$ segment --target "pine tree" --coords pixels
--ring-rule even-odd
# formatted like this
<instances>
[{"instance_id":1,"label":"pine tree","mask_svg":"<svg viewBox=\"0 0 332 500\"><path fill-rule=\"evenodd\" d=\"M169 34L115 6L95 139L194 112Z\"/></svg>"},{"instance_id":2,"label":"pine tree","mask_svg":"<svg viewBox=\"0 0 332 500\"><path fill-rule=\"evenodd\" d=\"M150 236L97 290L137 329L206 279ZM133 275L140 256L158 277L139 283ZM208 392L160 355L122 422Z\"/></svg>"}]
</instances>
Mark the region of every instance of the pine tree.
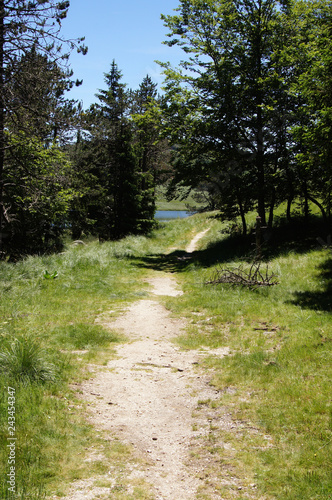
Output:
<instances>
[{"instance_id":1,"label":"pine tree","mask_svg":"<svg viewBox=\"0 0 332 500\"><path fill-rule=\"evenodd\" d=\"M135 153L138 164L138 170L140 177L140 226L143 231L147 231L153 227L156 207L155 202L155 186L158 167L161 159L160 116L160 111L159 100L157 94L157 86L148 75L143 80L138 89L132 96L132 119L134 126L134 139Z\"/></svg>"},{"instance_id":2,"label":"pine tree","mask_svg":"<svg viewBox=\"0 0 332 500\"><path fill-rule=\"evenodd\" d=\"M46 54L37 53L35 46L20 57L15 57L12 63L6 68L7 90L7 109L11 109L11 113L7 115L6 124L11 131L24 131L37 137L47 145L55 141L62 143L67 142L67 136L72 133L72 129L76 125L77 117L80 107L73 99L69 100L65 96L66 92L72 88L76 83L71 79L73 74L69 69L62 68L55 62L49 60Z\"/></svg>"},{"instance_id":3,"label":"pine tree","mask_svg":"<svg viewBox=\"0 0 332 500\"><path fill-rule=\"evenodd\" d=\"M11 79L13 75L17 74L15 67L18 62L34 48L39 54L45 54L51 60L66 65L70 51L75 48L85 54L86 50L82 43L84 38L77 40L65 40L60 34L61 22L66 16L69 6L69 1L41 0L36 1L14 0L0 0L0 256L3 255L3 240L6 236L7 227L10 222L10 204L6 203L4 170L5 164L5 153L7 146L5 132L8 120L17 112L16 101L12 93L13 87ZM64 45L69 49L66 53L62 51ZM12 164L10 168L16 168ZM39 77L43 78L42 72Z\"/></svg>"},{"instance_id":4,"label":"pine tree","mask_svg":"<svg viewBox=\"0 0 332 500\"><path fill-rule=\"evenodd\" d=\"M116 239L139 230L140 209L139 178L133 144L131 124L129 120L128 94L122 81L122 74L113 60L110 72L105 74L105 81L107 88L98 92L97 96L100 103L92 105L88 114L90 137L88 147L92 155L91 171L98 179L102 195L95 203L90 218L95 220L95 228L101 238L106 239Z\"/></svg>"}]
</instances>

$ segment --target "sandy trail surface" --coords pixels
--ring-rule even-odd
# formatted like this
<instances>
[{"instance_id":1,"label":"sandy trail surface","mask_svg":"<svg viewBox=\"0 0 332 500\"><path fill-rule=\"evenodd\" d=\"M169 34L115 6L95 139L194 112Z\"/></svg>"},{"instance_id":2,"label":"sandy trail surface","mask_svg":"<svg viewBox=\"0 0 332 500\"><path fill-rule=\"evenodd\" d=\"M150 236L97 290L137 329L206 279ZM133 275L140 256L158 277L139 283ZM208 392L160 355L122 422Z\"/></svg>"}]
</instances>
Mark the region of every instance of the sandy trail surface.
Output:
<instances>
[{"instance_id":1,"label":"sandy trail surface","mask_svg":"<svg viewBox=\"0 0 332 500\"><path fill-rule=\"evenodd\" d=\"M211 228L206 228L206 229L196 234L193 238L189 244L186 248L186 252L189 253L191 253L195 251L197 246L198 241L205 236L210 229Z\"/></svg>"},{"instance_id":2,"label":"sandy trail surface","mask_svg":"<svg viewBox=\"0 0 332 500\"><path fill-rule=\"evenodd\" d=\"M219 396L209 384L204 374L199 371L198 362L201 357L206 356L207 351L181 351L172 340L182 332L186 325L184 321L172 318L167 310L160 302L158 296L180 296L182 292L171 274L155 272L148 280L151 292L149 298L138 301L130 305L126 311L116 319L108 322L104 317L100 321L103 325L125 334L129 342L117 348L117 357L108 362L107 369L97 370L94 378L84 383L82 387L83 399L89 402L90 413L89 418L96 428L105 431L131 446L138 457L142 458L145 465L128 471L128 479L143 478L150 486L153 497L157 500L185 500L194 499L202 481L199 475L200 469L196 462L190 458L190 447L195 438L205 432L201 426L196 427L193 414L200 400L213 399ZM95 488L91 480L74 483L67 500L103 498L111 498L109 488ZM217 356L227 355L227 349L217 349L209 352ZM195 245L191 245L190 250L194 251Z\"/></svg>"}]
</instances>

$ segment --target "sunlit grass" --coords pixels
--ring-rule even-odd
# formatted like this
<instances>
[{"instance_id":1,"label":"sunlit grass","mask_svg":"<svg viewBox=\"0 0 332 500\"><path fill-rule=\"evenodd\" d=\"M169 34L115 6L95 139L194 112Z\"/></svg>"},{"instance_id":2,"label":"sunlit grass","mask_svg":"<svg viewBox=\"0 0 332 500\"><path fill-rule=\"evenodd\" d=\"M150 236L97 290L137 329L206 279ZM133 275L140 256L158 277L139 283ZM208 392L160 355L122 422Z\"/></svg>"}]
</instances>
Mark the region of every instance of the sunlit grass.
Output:
<instances>
[{"instance_id":1,"label":"sunlit grass","mask_svg":"<svg viewBox=\"0 0 332 500\"><path fill-rule=\"evenodd\" d=\"M56 377L56 372L55 365L48 361L46 351L40 345L39 340L29 337L17 338L7 346L0 352L0 372L5 375L11 380L25 384L30 382L43 383L50 381L54 381Z\"/></svg>"},{"instance_id":2,"label":"sunlit grass","mask_svg":"<svg viewBox=\"0 0 332 500\"><path fill-rule=\"evenodd\" d=\"M192 193L184 199L177 199L167 200L166 194L167 188L164 186L158 186L156 192L157 190L157 197L156 204L158 210L187 210L188 205L191 206L201 206L201 204L196 202L193 198Z\"/></svg>"}]
</instances>

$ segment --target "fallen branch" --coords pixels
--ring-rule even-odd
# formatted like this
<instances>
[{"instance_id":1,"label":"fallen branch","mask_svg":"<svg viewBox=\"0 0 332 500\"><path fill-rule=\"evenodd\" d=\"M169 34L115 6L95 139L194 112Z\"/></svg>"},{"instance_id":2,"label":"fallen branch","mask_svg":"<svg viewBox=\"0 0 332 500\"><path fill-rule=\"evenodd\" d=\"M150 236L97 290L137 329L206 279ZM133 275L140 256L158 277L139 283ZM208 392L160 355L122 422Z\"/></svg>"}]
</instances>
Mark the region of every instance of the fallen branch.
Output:
<instances>
[{"instance_id":1,"label":"fallen branch","mask_svg":"<svg viewBox=\"0 0 332 500\"><path fill-rule=\"evenodd\" d=\"M261 287L278 285L277 277L274 273L269 274L268 265L266 267L265 271L261 271L261 262L254 262L251 266L249 270L246 270L241 267L232 269L224 268L216 270L214 275L211 280L208 281L204 284L212 284L214 285L222 283L228 283L234 285L241 285L253 289Z\"/></svg>"}]
</instances>

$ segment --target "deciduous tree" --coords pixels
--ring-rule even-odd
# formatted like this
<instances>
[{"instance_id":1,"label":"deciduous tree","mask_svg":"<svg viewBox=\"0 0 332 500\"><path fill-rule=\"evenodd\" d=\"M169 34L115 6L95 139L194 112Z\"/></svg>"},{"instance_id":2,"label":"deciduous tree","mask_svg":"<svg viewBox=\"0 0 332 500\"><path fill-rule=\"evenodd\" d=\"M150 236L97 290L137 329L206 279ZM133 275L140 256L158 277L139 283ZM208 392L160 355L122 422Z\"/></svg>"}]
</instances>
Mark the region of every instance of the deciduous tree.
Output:
<instances>
[{"instance_id":1,"label":"deciduous tree","mask_svg":"<svg viewBox=\"0 0 332 500\"><path fill-rule=\"evenodd\" d=\"M323 216L327 221L327 215L331 216L332 190L332 50L332 23L331 2L327 0L320 0L316 2L298 2L294 11L297 22L297 28L290 43L285 51L286 57L291 59L296 70L296 76L291 83L290 91L293 95L302 96L292 128L293 139L297 145L295 149L297 164L295 172L297 178L298 192L304 199L306 211L308 211L308 201L314 202L320 209Z\"/></svg>"},{"instance_id":2,"label":"deciduous tree","mask_svg":"<svg viewBox=\"0 0 332 500\"><path fill-rule=\"evenodd\" d=\"M5 166L6 192L6 237L4 241L4 252L13 259L21 255L59 250L61 243L60 237L63 231L73 193L71 182L71 165L57 146L45 147L44 143L36 138L23 132L15 134L8 134Z\"/></svg>"},{"instance_id":3,"label":"deciduous tree","mask_svg":"<svg viewBox=\"0 0 332 500\"><path fill-rule=\"evenodd\" d=\"M263 224L265 224L267 207L274 204L275 192L275 181L279 160L285 149L281 152L284 128L280 126L285 116L282 104L285 100L286 89L280 62L276 56L280 48L281 40L285 41L285 18L288 14L288 3L271 0L236 0L231 2L194 0L181 0L177 15L163 17L165 24L170 30L166 44L180 46L186 54L186 58L176 70L168 64L162 64L166 78L165 85L167 103L165 112L168 119L170 136L176 147L176 157L182 170L179 175L183 182L203 180L218 188L225 206L227 199L228 212L233 213L235 206L242 215L255 202Z\"/></svg>"}]
</instances>

